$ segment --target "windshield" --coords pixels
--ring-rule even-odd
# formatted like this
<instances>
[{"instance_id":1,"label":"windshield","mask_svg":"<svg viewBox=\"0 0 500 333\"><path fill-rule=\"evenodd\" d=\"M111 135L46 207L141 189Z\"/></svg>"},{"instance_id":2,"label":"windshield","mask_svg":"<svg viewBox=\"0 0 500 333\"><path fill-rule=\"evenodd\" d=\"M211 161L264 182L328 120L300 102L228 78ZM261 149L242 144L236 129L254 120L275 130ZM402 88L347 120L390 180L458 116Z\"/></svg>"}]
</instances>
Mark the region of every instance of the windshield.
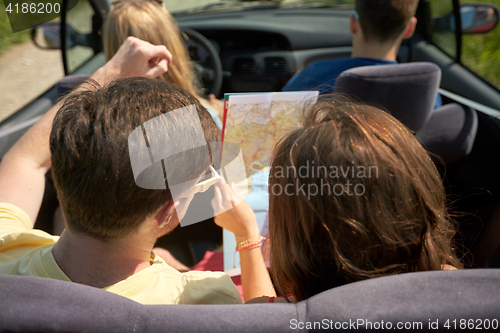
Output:
<instances>
[{"instance_id":1,"label":"windshield","mask_svg":"<svg viewBox=\"0 0 500 333\"><path fill-rule=\"evenodd\" d=\"M199 12L233 10L240 10L258 7L278 7L283 8L306 7L341 7L353 7L355 0L273 0L257 0L253 1L235 0L164 0L164 4L167 10L177 14Z\"/></svg>"}]
</instances>

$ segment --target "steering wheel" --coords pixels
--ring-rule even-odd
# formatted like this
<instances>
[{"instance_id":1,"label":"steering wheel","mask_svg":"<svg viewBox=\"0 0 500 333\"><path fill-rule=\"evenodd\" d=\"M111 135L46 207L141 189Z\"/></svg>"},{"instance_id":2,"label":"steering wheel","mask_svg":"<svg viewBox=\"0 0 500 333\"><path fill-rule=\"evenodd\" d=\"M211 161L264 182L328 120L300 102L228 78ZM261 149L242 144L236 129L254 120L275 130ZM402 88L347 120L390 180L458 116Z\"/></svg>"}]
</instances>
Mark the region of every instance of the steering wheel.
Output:
<instances>
[{"instance_id":1,"label":"steering wheel","mask_svg":"<svg viewBox=\"0 0 500 333\"><path fill-rule=\"evenodd\" d=\"M208 54L209 60L203 62L192 59L193 66L196 84L203 88L206 95L211 94L218 96L221 90L223 78L223 70L221 61L218 52L209 40L201 34L194 30L189 28L182 28L182 30L187 37L195 43L199 44Z\"/></svg>"}]
</instances>

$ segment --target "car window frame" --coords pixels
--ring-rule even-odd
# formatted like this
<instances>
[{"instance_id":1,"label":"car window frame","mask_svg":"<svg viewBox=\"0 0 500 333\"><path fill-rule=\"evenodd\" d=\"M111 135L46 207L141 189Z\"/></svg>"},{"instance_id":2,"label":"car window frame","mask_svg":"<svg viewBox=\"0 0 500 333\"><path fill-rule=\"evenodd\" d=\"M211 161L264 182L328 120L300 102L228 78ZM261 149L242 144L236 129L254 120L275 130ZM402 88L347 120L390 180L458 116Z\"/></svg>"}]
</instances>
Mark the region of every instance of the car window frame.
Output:
<instances>
[{"instance_id":1,"label":"car window frame","mask_svg":"<svg viewBox=\"0 0 500 333\"><path fill-rule=\"evenodd\" d=\"M435 43L432 37L432 31L426 29L427 40L434 46L446 55L453 59L454 63L458 64L478 78L483 82L497 91L500 92L500 88L491 82L486 78L482 76L462 61L463 41L463 34L461 18L460 11L460 0L451 0L453 7L453 14L455 21L455 57L452 56L445 50L439 45ZM431 19L432 15L431 9L429 7L429 14L428 19ZM422 0L430 3L431 0Z\"/></svg>"},{"instance_id":2,"label":"car window frame","mask_svg":"<svg viewBox=\"0 0 500 333\"><path fill-rule=\"evenodd\" d=\"M462 62L462 42L463 34L461 21L460 8L460 0L453 0L454 4L454 13L458 28L456 28L457 36L457 48L460 47L457 51L459 51L458 55L461 55L456 62L480 79L485 83L499 92L500 92L500 87L496 85L491 82L486 78L482 76L473 69L466 64Z\"/></svg>"},{"instance_id":3,"label":"car window frame","mask_svg":"<svg viewBox=\"0 0 500 333\"><path fill-rule=\"evenodd\" d=\"M101 25L97 28L93 18L92 27L92 35L98 39L94 44L92 48L93 50L93 56L89 58L72 71L69 71L68 50L66 47L66 31L65 27L67 22L67 9L69 0L62 0L60 25L61 37L61 51L63 67L65 76L75 74L90 61L96 57L99 53L103 52L102 30L97 32L96 29L102 29L106 15L109 11L111 3L109 0L87 0L94 13L93 16L98 15Z\"/></svg>"}]
</instances>

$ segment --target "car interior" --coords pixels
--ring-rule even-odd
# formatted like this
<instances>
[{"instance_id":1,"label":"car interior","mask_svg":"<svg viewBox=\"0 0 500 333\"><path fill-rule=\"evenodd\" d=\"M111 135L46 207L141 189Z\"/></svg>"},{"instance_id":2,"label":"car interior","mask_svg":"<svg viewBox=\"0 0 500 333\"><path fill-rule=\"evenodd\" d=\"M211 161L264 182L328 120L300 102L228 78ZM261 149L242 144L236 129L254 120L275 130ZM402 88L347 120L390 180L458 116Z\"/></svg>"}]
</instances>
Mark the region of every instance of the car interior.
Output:
<instances>
[{"instance_id":1,"label":"car interior","mask_svg":"<svg viewBox=\"0 0 500 333\"><path fill-rule=\"evenodd\" d=\"M404 331L413 332L424 331L449 332L466 331L470 326L487 330L498 329L499 304L498 299L500 271L496 270L477 270L418 272L371 279L334 288L297 303L254 304L236 305L142 305L126 298L98 289L74 283L43 278L20 276L0 276L0 290L2 297L0 304L0 330L7 332L232 332L316 332L326 330L337 330L357 332L390 331Z\"/></svg>"},{"instance_id":2,"label":"car interior","mask_svg":"<svg viewBox=\"0 0 500 333\"><path fill-rule=\"evenodd\" d=\"M492 320L500 310L500 192L500 89L461 63L461 36L474 30L470 27L461 27L460 2L449 0L449 17L435 15L431 0L420 0L417 12L417 30L412 38L404 41L398 55L398 65L357 68L344 72L335 83L335 90L361 101L382 106L414 132L417 138L430 153L442 175L453 216L459 231L456 237L457 252L467 268L459 272L424 272L372 279L335 288L296 304L232 306L146 306L94 288L38 278L0 276L0 288L3 300L0 304L0 327L7 327L7 331L145 331L184 331L189 328L212 331L283 331L292 327L292 322L322 322L323 317L337 323L361 320L376 322L383 318L395 326L400 322L423 322L423 329L431 329L432 321L439 321L440 330L460 330L460 319ZM224 98L224 93L280 91L293 75L315 61L348 57L352 51L349 21L353 1L339 1L338 6L326 6L319 2L309 6L290 6L273 1L250 3L242 2L241 7L209 5L173 13L184 36L202 94ZM89 0L83 19L90 22L91 30L82 34L74 25L77 20L64 12L59 23L42 25L33 29L34 43L48 48L38 41L40 35L47 39L56 38L60 49L66 77L12 115L0 123L0 157L61 97L65 95L105 63L102 44L102 25L111 4L108 0ZM158 242L189 267L201 260L205 251L221 244L222 232L210 220L175 231ZM51 233L54 212L59 203L48 173L44 199L35 227ZM433 103L437 92L443 97L443 106L434 110ZM28 320L20 320L19 314L26 311L36 315ZM326 327L302 327L297 325L296 330L315 331ZM498 22L499 9L493 6L496 14L494 28ZM81 47L85 52L74 52Z\"/></svg>"}]
</instances>

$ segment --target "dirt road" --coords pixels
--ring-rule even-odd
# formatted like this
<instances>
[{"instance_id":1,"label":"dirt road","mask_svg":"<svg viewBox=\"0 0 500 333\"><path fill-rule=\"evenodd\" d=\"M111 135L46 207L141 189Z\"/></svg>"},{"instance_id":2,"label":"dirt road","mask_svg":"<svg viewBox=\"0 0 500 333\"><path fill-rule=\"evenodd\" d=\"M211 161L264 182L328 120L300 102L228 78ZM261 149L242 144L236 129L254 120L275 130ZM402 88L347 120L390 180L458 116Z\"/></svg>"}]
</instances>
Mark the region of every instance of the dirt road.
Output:
<instances>
[{"instance_id":1,"label":"dirt road","mask_svg":"<svg viewBox=\"0 0 500 333\"><path fill-rule=\"evenodd\" d=\"M63 70L60 52L59 50L42 50L37 47L30 41L23 44L14 46L0 56L0 121L4 119L20 108L28 103L56 83L63 75ZM87 31L91 29L90 22L87 18L91 16L91 10L89 5L80 7L78 11L71 11L68 16L72 26L77 27L79 31ZM170 11L176 11L198 6L202 6L208 3L217 2L217 0L185 0L181 1L170 1L166 6ZM79 50L69 59L74 61L77 58Z\"/></svg>"},{"instance_id":2,"label":"dirt road","mask_svg":"<svg viewBox=\"0 0 500 333\"><path fill-rule=\"evenodd\" d=\"M4 119L8 116L55 84L59 78L63 77L63 70L60 52L59 50L42 50L37 47L30 41L26 43L14 46L0 56L0 121Z\"/></svg>"}]
</instances>

